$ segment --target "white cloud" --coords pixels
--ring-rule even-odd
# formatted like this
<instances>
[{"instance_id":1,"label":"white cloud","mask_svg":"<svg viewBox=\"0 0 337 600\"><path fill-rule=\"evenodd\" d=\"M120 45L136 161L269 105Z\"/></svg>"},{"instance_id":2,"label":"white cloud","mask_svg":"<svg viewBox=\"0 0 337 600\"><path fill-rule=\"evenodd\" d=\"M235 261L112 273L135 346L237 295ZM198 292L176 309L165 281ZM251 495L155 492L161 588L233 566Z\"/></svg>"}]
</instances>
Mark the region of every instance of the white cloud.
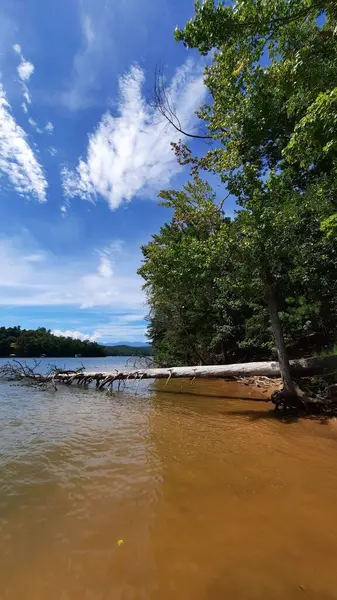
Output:
<instances>
[{"instance_id":1,"label":"white cloud","mask_svg":"<svg viewBox=\"0 0 337 600\"><path fill-rule=\"evenodd\" d=\"M101 307L127 312L140 311L145 303L145 296L142 290L142 279L135 273L141 261L140 253L133 252L131 256L127 251L120 253L113 244L106 249L85 256L80 260L72 260L68 257L61 258L42 251L30 243L24 243L19 238L0 240L0 256L5 256L6 260L2 261L0 273L0 305L23 306L72 306L84 308Z\"/></svg>"},{"instance_id":2,"label":"white cloud","mask_svg":"<svg viewBox=\"0 0 337 600\"><path fill-rule=\"evenodd\" d=\"M151 33L157 22L170 19L172 10L170 0L142 0L141 4L136 0L79 0L76 4L78 8L78 15L82 36L73 61L67 84L63 90L49 98L49 102L61 104L70 110L79 110L94 106L106 107L106 96L104 90L111 89L111 81L129 61L130 49L129 44L125 43L125 37L131 40L134 48L141 48L147 45L151 37ZM163 49L160 41L151 39L154 44L154 53L162 55Z\"/></svg>"},{"instance_id":3,"label":"white cloud","mask_svg":"<svg viewBox=\"0 0 337 600\"><path fill-rule=\"evenodd\" d=\"M123 322L128 322L126 323L141 321L144 319L144 315L143 312L139 312L137 313L125 314L118 316L118 321Z\"/></svg>"},{"instance_id":4,"label":"white cloud","mask_svg":"<svg viewBox=\"0 0 337 600\"><path fill-rule=\"evenodd\" d=\"M86 42L86 46L87 48L91 48L92 47L94 43L96 38L95 34L92 20L90 16L88 15L83 15L82 18L82 29L84 37Z\"/></svg>"},{"instance_id":5,"label":"white cloud","mask_svg":"<svg viewBox=\"0 0 337 600\"><path fill-rule=\"evenodd\" d=\"M29 123L37 133L42 134L43 132L38 126L36 122L31 118L29 118L28 121Z\"/></svg>"},{"instance_id":6,"label":"white cloud","mask_svg":"<svg viewBox=\"0 0 337 600\"><path fill-rule=\"evenodd\" d=\"M76 110L88 107L91 103L91 89L94 85L97 77L97 68L105 53L107 37L104 32L106 27L105 20L105 10L100 7L100 16L95 24L99 33L98 39L95 33L93 20L90 15L82 12L80 16L83 41L81 47L76 54L73 62L71 83L60 95L60 99L61 103L71 110Z\"/></svg>"},{"instance_id":7,"label":"white cloud","mask_svg":"<svg viewBox=\"0 0 337 600\"><path fill-rule=\"evenodd\" d=\"M17 70L21 83L23 92L23 96L25 101L22 105L23 110L27 115L28 111L27 105L31 104L31 95L27 86L27 82L28 83L35 69L34 64L24 58L20 44L14 44L13 49L16 54L20 56L21 61L17 68Z\"/></svg>"},{"instance_id":8,"label":"white cloud","mask_svg":"<svg viewBox=\"0 0 337 600\"><path fill-rule=\"evenodd\" d=\"M23 256L22 260L26 262L33 262L31 263L41 262L45 260L45 256L41 253L37 253L33 254L30 254L26 256Z\"/></svg>"},{"instance_id":9,"label":"white cloud","mask_svg":"<svg viewBox=\"0 0 337 600\"><path fill-rule=\"evenodd\" d=\"M7 175L17 193L28 195L32 195L42 202L46 200L47 181L41 165L27 141L27 136L25 132L15 121L11 113L11 109L4 91L0 83L0 170Z\"/></svg>"},{"instance_id":10,"label":"white cloud","mask_svg":"<svg viewBox=\"0 0 337 600\"><path fill-rule=\"evenodd\" d=\"M111 277L113 274L113 268L111 260L106 256L101 256L100 261L100 263L98 269L98 273L103 277Z\"/></svg>"},{"instance_id":11,"label":"white cloud","mask_svg":"<svg viewBox=\"0 0 337 600\"><path fill-rule=\"evenodd\" d=\"M49 121L43 129L41 129L38 125L37 123L33 118L29 117L28 120L29 124L34 128L37 133L42 134L45 132L52 136L54 129L54 128L53 124ZM27 113L28 112L27 107L26 108L25 112Z\"/></svg>"},{"instance_id":12,"label":"white cloud","mask_svg":"<svg viewBox=\"0 0 337 600\"><path fill-rule=\"evenodd\" d=\"M50 122L48 122L45 127L45 131L52 135L54 131L54 125Z\"/></svg>"},{"instance_id":13,"label":"white cloud","mask_svg":"<svg viewBox=\"0 0 337 600\"><path fill-rule=\"evenodd\" d=\"M63 331L56 329L57 330L52 330L52 334L59 337L69 337L74 339L78 339L82 341L89 341L94 342L100 337L98 333L96 332L90 335L91 334L86 334L79 331L73 330L67 330Z\"/></svg>"},{"instance_id":14,"label":"white cloud","mask_svg":"<svg viewBox=\"0 0 337 600\"><path fill-rule=\"evenodd\" d=\"M144 73L140 67L134 65L127 74L120 79L120 96L117 116L113 116L110 112L105 113L94 133L90 135L86 160L81 158L75 170L63 169L62 174L64 191L67 197L78 196L83 199L94 201L99 197L105 198L112 210L118 209L122 202L127 202L137 195L151 194L167 184L180 169L171 147L170 142L184 138L181 134L160 119L154 108L150 107L142 94L145 78ZM202 69L196 66L192 61L188 61L184 66L177 70L169 88L170 95L183 128L190 131L194 131L196 122L195 110L199 108L205 96L205 88L203 84Z\"/></svg>"},{"instance_id":15,"label":"white cloud","mask_svg":"<svg viewBox=\"0 0 337 600\"><path fill-rule=\"evenodd\" d=\"M88 333L78 330L65 329L67 330L55 329L51 333L59 337L70 337L74 339L79 339L83 341L90 341L94 342L100 340L104 340L106 344L115 343L119 341L132 342L143 342L146 337L146 325L121 324L117 323L119 317L115 317L112 321L102 327L98 326L91 327L92 333Z\"/></svg>"},{"instance_id":16,"label":"white cloud","mask_svg":"<svg viewBox=\"0 0 337 600\"><path fill-rule=\"evenodd\" d=\"M51 156L55 156L57 154L57 150L53 147L52 146L47 149L48 152Z\"/></svg>"},{"instance_id":17,"label":"white cloud","mask_svg":"<svg viewBox=\"0 0 337 600\"><path fill-rule=\"evenodd\" d=\"M60 209L62 216L65 216L67 212L67 206L65 205L61 205Z\"/></svg>"},{"instance_id":18,"label":"white cloud","mask_svg":"<svg viewBox=\"0 0 337 600\"><path fill-rule=\"evenodd\" d=\"M102 253L106 255L111 256L111 255L116 257L122 253L124 246L124 242L121 240L116 239L103 249Z\"/></svg>"},{"instance_id":19,"label":"white cloud","mask_svg":"<svg viewBox=\"0 0 337 600\"><path fill-rule=\"evenodd\" d=\"M31 104L31 96L29 91L26 85L25 84L21 84L23 85L23 95L27 104Z\"/></svg>"},{"instance_id":20,"label":"white cloud","mask_svg":"<svg viewBox=\"0 0 337 600\"><path fill-rule=\"evenodd\" d=\"M19 76L22 81L29 81L29 80L33 73L35 69L34 65L30 62L24 59L23 58L17 69Z\"/></svg>"},{"instance_id":21,"label":"white cloud","mask_svg":"<svg viewBox=\"0 0 337 600\"><path fill-rule=\"evenodd\" d=\"M96 339L105 339L107 344L109 339L111 342L120 341L126 341L131 342L144 341L147 329L145 324L140 325L130 324L121 324L113 322L103 327L95 328Z\"/></svg>"}]
</instances>

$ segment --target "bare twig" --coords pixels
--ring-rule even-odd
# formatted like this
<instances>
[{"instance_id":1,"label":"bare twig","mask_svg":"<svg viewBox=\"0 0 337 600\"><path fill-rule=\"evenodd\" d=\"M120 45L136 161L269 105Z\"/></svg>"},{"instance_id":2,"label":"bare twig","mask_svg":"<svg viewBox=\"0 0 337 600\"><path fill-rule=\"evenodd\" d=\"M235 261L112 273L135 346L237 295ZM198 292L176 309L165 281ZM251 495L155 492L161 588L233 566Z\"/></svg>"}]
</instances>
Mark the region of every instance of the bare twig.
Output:
<instances>
[{"instance_id":1,"label":"bare twig","mask_svg":"<svg viewBox=\"0 0 337 600\"><path fill-rule=\"evenodd\" d=\"M186 137L207 140L213 139L211 135L200 135L191 133L184 130L177 113L176 107L169 90L165 84L165 79L161 68L157 66L155 69L155 77L153 93L153 104L156 111L171 125L179 132Z\"/></svg>"}]
</instances>

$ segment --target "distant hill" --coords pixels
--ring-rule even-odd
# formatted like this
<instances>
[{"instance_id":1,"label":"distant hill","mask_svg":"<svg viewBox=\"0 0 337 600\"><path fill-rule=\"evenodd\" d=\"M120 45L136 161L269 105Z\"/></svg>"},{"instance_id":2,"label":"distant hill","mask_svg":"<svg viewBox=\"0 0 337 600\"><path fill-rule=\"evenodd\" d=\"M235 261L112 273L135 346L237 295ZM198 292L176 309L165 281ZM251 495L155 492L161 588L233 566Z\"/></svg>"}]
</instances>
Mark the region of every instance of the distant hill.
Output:
<instances>
[{"instance_id":1,"label":"distant hill","mask_svg":"<svg viewBox=\"0 0 337 600\"><path fill-rule=\"evenodd\" d=\"M135 346L130 344L121 344L117 345L105 346L107 356L152 356L152 347L148 345Z\"/></svg>"},{"instance_id":2,"label":"distant hill","mask_svg":"<svg viewBox=\"0 0 337 600\"><path fill-rule=\"evenodd\" d=\"M124 346L133 347L151 347L151 344L147 342L133 342L123 341L119 341L110 344L106 347ZM104 345L106 344L101 344Z\"/></svg>"}]
</instances>

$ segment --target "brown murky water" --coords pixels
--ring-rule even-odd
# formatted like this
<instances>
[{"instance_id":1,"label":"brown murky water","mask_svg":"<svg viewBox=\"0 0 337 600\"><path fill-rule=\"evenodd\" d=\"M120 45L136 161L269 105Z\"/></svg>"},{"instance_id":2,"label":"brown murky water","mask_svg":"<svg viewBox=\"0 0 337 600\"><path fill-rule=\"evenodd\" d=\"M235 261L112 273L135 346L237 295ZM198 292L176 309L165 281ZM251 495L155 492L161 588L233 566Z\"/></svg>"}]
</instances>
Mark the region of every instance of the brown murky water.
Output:
<instances>
[{"instance_id":1,"label":"brown murky water","mask_svg":"<svg viewBox=\"0 0 337 600\"><path fill-rule=\"evenodd\" d=\"M8 600L217 600L294 599L306 597L325 600L337 598L337 426L310 421L281 423L270 416L268 405L253 402L169 393L108 396L103 393L73 389L40 393L24 388L2 387L0 408L0 598ZM205 391L217 395L214 383L205 385Z\"/></svg>"}]
</instances>

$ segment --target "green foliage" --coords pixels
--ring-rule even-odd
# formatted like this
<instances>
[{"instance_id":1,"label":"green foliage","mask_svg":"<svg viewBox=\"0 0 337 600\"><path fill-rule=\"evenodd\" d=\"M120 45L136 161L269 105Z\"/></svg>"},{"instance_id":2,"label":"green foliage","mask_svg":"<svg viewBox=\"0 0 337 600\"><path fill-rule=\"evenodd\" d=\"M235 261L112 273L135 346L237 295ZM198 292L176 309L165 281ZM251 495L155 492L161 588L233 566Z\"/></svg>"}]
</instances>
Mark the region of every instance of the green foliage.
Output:
<instances>
[{"instance_id":1,"label":"green foliage","mask_svg":"<svg viewBox=\"0 0 337 600\"><path fill-rule=\"evenodd\" d=\"M230 222L223 219L221 212L214 202L215 198L208 184L197 178L181 191L170 190L160 194L165 200L165 205L173 210L172 222L163 226L159 235L153 236L153 241L143 248L145 263L139 272L146 279L151 310L150 333L157 361L169 364L174 358L177 363L203 362L211 360L212 355L217 353L219 344L214 340L220 336L220 343L234 334L228 322L226 333L219 331L223 325L220 311L224 307L219 307L216 302L219 286L218 278L220 273L226 273L226 261L229 249L226 243L229 234Z\"/></svg>"},{"instance_id":2,"label":"green foliage","mask_svg":"<svg viewBox=\"0 0 337 600\"><path fill-rule=\"evenodd\" d=\"M336 236L337 232L337 213L331 215L324 220L321 225L321 230L325 233L327 237Z\"/></svg>"},{"instance_id":3,"label":"green foliage","mask_svg":"<svg viewBox=\"0 0 337 600\"><path fill-rule=\"evenodd\" d=\"M70 357L78 354L84 357L94 357L105 356L105 348L94 342L83 341L67 337L59 337L52 334L51 331L44 328L39 328L36 330L25 330L18 326L8 328L0 327L0 356L8 356L11 354L21 357L38 357L44 354L49 357Z\"/></svg>"},{"instance_id":4,"label":"green foliage","mask_svg":"<svg viewBox=\"0 0 337 600\"><path fill-rule=\"evenodd\" d=\"M209 152L198 162L200 166L218 173L242 206L254 210L257 202L265 200L264 196L270 189L269 180L282 179L282 186L288 185L289 193L299 190L304 191L314 185L317 194L318 183L326 189L328 180L336 191L337 83L337 46L336 42L337 6L333 0L253 0L237 1L228 5L208 0L195 4L195 17L187 23L185 29L176 31L176 38L183 41L189 47L197 47L202 54L215 48L212 62L205 72L205 80L212 102L201 108L199 115L207 123L210 135L222 144Z\"/></svg>"},{"instance_id":5,"label":"green foliage","mask_svg":"<svg viewBox=\"0 0 337 600\"><path fill-rule=\"evenodd\" d=\"M284 338L292 353L323 347L336 339L336 288L337 128L337 5L335 0L237 0L231 3L204 0L195 4L195 15L184 28L176 30L175 37L190 48L196 48L204 55L213 52L205 72L205 83L209 92L209 101L198 113L214 142L203 157L193 157L189 148L183 144L174 145L179 161L183 164L191 164L194 180L182 191L167 191L159 194L173 211L172 221L143 249L145 263L140 272L147 282L151 309L150 328L156 357L165 362L208 362L231 359L244 349L252 356L257 346L270 355L273 351L273 339L268 316L266 291L271 290L279 316ZM227 191L234 196L240 210L233 221L224 218L209 187L198 177L202 169L217 174Z\"/></svg>"},{"instance_id":6,"label":"green foliage","mask_svg":"<svg viewBox=\"0 0 337 600\"><path fill-rule=\"evenodd\" d=\"M260 261L257 255L255 265L251 255L253 230L250 224L251 214L247 211L240 211L232 221L224 217L212 194L202 198L199 191L205 184L198 180L179 192L173 191L164 192L167 204L173 211L172 218L143 250L145 261L139 272L145 278L151 311L149 317L149 335L153 342L153 353L158 362L165 365L219 363L243 360L276 358L274 344L260 274ZM272 221L279 261L272 264L276 284L280 316L286 342L292 356L299 356L331 346L336 339L337 317L336 297L337 293L337 247L333 239L327 237L322 230L321 223L329 204L319 205L307 198L306 202L275 207L274 214L270 206L264 217L265 226Z\"/></svg>"},{"instance_id":7,"label":"green foliage","mask_svg":"<svg viewBox=\"0 0 337 600\"><path fill-rule=\"evenodd\" d=\"M199 116L207 122L210 135L219 143L200 160L191 159L186 148L176 148L180 161L193 163L194 167L210 170L219 175L242 209L240 217L244 235L241 260L246 270L253 270L260 283L260 298L268 280L279 303L281 321L287 339L287 327L302 322L301 330L308 333L321 312L317 306L329 305L334 319L334 309L331 298L335 292L334 276L335 270L322 235L328 228L330 233L330 252L335 256L331 233L336 205L336 112L337 50L335 39L337 12L335 2L307 0L266 0L237 2L227 5L207 0L201 4L196 2L195 16L184 29L176 31L176 37L190 47L197 47L202 54L214 47L213 61L206 70L206 82L213 102L200 110ZM323 297L318 297L318 273L323 273L323 263L331 267L329 286L323 289ZM283 293L286 288L288 297L296 299L291 308L284 306ZM297 302L296 317L289 317ZM307 298L311 286L316 297ZM295 281L298 289L290 291Z\"/></svg>"}]
</instances>

